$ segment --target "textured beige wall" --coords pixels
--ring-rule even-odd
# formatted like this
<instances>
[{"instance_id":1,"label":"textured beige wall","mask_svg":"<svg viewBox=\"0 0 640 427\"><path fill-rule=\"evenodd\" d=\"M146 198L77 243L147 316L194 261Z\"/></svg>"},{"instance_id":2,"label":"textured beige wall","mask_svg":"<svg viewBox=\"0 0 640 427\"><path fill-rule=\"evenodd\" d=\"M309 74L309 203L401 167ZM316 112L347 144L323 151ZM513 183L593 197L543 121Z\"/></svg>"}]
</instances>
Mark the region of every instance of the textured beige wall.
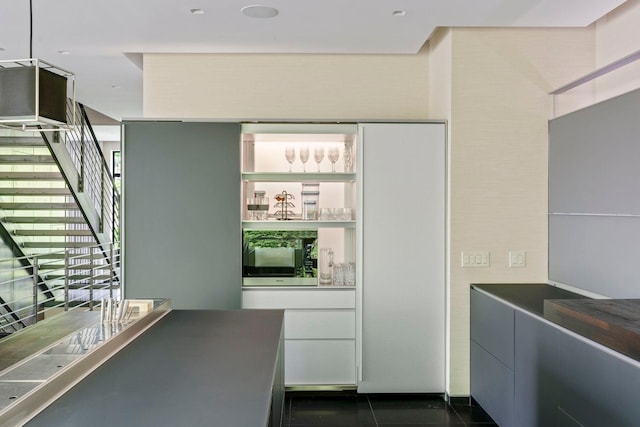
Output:
<instances>
[{"instance_id":1,"label":"textured beige wall","mask_svg":"<svg viewBox=\"0 0 640 427\"><path fill-rule=\"evenodd\" d=\"M589 29L453 29L452 34L452 85L450 127L450 303L450 364L449 393L453 396L469 395L469 284L475 283L547 282L547 149L548 145L547 122L551 107L550 90L591 70L594 62L593 30ZM490 251L490 268L461 268L461 251ZM510 250L526 250L526 268L508 268L508 254Z\"/></svg>"},{"instance_id":2,"label":"textured beige wall","mask_svg":"<svg viewBox=\"0 0 640 427\"><path fill-rule=\"evenodd\" d=\"M144 54L144 90L143 113L145 117L164 118L295 120L414 119L428 119L428 54L425 48L417 55L331 55L277 54Z\"/></svg>"}]
</instances>

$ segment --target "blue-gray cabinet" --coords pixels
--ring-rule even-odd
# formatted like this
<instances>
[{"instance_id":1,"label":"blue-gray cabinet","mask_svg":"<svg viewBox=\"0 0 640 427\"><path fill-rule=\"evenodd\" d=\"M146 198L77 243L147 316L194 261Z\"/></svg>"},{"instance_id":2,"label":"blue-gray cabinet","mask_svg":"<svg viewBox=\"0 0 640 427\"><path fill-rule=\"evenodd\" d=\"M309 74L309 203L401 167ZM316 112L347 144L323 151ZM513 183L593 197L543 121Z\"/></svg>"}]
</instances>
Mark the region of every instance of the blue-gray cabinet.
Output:
<instances>
[{"instance_id":1,"label":"blue-gray cabinet","mask_svg":"<svg viewBox=\"0 0 640 427\"><path fill-rule=\"evenodd\" d=\"M640 417L638 398L640 394L640 362L632 359L545 319L544 314L494 296L490 293L471 288L471 395L501 427L592 426L636 426Z\"/></svg>"},{"instance_id":2,"label":"blue-gray cabinet","mask_svg":"<svg viewBox=\"0 0 640 427\"><path fill-rule=\"evenodd\" d=\"M514 308L476 290L471 289L471 340L470 344L471 358L471 395L492 417L501 427L515 426L513 419L514 379Z\"/></svg>"}]
</instances>

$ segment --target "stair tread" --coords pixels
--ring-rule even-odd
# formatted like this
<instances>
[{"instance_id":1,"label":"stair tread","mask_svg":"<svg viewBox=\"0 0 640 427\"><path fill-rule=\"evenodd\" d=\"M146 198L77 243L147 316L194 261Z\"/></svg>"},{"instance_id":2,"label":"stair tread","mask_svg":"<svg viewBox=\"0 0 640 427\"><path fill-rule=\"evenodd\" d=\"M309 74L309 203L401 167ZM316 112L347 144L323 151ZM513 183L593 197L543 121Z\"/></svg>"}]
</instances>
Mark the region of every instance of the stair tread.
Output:
<instances>
[{"instance_id":1,"label":"stair tread","mask_svg":"<svg viewBox=\"0 0 640 427\"><path fill-rule=\"evenodd\" d=\"M46 146L42 138L40 137L24 137L7 136L3 137L0 137L0 146L7 147L12 147L16 146L23 147L42 147Z\"/></svg>"},{"instance_id":2,"label":"stair tread","mask_svg":"<svg viewBox=\"0 0 640 427\"><path fill-rule=\"evenodd\" d=\"M40 259L64 259L64 252L58 252L54 253L48 252L41 254L34 254ZM84 259L88 260L90 255L77 255L71 254L71 258L79 260L80 259ZM99 256L98 253L93 253L94 259L106 259L106 256Z\"/></svg>"},{"instance_id":3,"label":"stair tread","mask_svg":"<svg viewBox=\"0 0 640 427\"><path fill-rule=\"evenodd\" d=\"M78 224L85 223L85 219L82 217L75 217L53 216L42 217L24 216L8 216L1 219L6 222L17 223L61 223Z\"/></svg>"},{"instance_id":4,"label":"stair tread","mask_svg":"<svg viewBox=\"0 0 640 427\"><path fill-rule=\"evenodd\" d=\"M43 264L39 265L39 270L65 270L65 266L63 262L62 264L54 263L56 264L50 263L46 264ZM79 265L69 265L68 268L70 270L86 270L90 267L89 266ZM94 265L94 269L98 266ZM108 267L106 264L104 268Z\"/></svg>"},{"instance_id":5,"label":"stair tread","mask_svg":"<svg viewBox=\"0 0 640 427\"><path fill-rule=\"evenodd\" d=\"M93 246L97 243L93 242L33 242L24 242L20 245L25 248L79 248Z\"/></svg>"},{"instance_id":6,"label":"stair tread","mask_svg":"<svg viewBox=\"0 0 640 427\"><path fill-rule=\"evenodd\" d=\"M92 236L91 230L15 230L11 233L18 236Z\"/></svg>"},{"instance_id":7,"label":"stair tread","mask_svg":"<svg viewBox=\"0 0 640 427\"><path fill-rule=\"evenodd\" d=\"M63 178L61 172L9 172L5 171L0 173L0 180L62 180Z\"/></svg>"},{"instance_id":8,"label":"stair tread","mask_svg":"<svg viewBox=\"0 0 640 427\"><path fill-rule=\"evenodd\" d=\"M64 279L66 275L60 274L45 274L45 280L53 280ZM70 280L88 279L90 276L87 274L72 274L68 276ZM110 275L106 274L93 275L94 280L110 280ZM114 283L115 281L115 274L114 276Z\"/></svg>"},{"instance_id":9,"label":"stair tread","mask_svg":"<svg viewBox=\"0 0 640 427\"><path fill-rule=\"evenodd\" d=\"M68 188L19 188L21 187L6 188L0 187L0 195L27 196L49 195L53 195L70 196L71 194Z\"/></svg>"},{"instance_id":10,"label":"stair tread","mask_svg":"<svg viewBox=\"0 0 640 427\"><path fill-rule=\"evenodd\" d=\"M79 210L78 204L74 203L56 203L52 202L48 203L40 203L20 202L10 203L4 202L0 204L0 209L9 210Z\"/></svg>"},{"instance_id":11,"label":"stair tread","mask_svg":"<svg viewBox=\"0 0 640 427\"><path fill-rule=\"evenodd\" d=\"M0 163L13 164L53 164L56 162L51 155L35 154L32 155L28 154L0 154Z\"/></svg>"}]
</instances>

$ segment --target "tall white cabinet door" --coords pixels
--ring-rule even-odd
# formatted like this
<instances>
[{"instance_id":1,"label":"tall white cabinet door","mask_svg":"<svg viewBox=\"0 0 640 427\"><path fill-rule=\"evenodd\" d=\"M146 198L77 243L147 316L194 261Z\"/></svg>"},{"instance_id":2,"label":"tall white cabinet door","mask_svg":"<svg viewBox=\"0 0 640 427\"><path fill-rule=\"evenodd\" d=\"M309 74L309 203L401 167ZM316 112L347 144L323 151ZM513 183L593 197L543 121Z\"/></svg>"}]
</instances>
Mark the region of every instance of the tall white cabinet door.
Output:
<instances>
[{"instance_id":1,"label":"tall white cabinet door","mask_svg":"<svg viewBox=\"0 0 640 427\"><path fill-rule=\"evenodd\" d=\"M445 274L446 132L444 123L373 123L360 125L359 135L362 140L362 211L361 285L359 299L361 345L358 390L363 393L445 392Z\"/></svg>"}]
</instances>

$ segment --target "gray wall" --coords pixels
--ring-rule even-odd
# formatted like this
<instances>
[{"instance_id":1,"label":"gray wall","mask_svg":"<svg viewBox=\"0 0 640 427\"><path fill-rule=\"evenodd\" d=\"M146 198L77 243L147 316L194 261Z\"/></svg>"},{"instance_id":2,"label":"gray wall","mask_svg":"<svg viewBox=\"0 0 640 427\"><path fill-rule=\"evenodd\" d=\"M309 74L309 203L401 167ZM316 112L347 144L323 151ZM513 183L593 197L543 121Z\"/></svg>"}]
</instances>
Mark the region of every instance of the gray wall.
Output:
<instances>
[{"instance_id":1,"label":"gray wall","mask_svg":"<svg viewBox=\"0 0 640 427\"><path fill-rule=\"evenodd\" d=\"M640 90L629 93L550 121L549 174L549 277L551 281L563 283L607 296L619 298L636 298L640 296L640 269L636 268L640 247Z\"/></svg>"},{"instance_id":2,"label":"gray wall","mask_svg":"<svg viewBox=\"0 0 640 427\"><path fill-rule=\"evenodd\" d=\"M241 290L240 163L240 124L234 123L126 122L124 126L123 156L124 262L125 298L170 298L174 309L240 308Z\"/></svg>"}]
</instances>

